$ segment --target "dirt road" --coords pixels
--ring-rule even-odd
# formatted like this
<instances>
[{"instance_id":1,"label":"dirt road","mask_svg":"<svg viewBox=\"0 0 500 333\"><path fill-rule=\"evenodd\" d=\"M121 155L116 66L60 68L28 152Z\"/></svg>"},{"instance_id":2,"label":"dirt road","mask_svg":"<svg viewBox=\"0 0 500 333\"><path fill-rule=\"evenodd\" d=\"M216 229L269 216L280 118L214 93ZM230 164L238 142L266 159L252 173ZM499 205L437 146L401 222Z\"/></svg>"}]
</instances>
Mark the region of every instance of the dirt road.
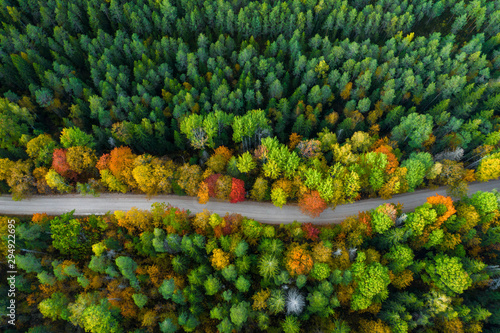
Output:
<instances>
[{"instance_id":1,"label":"dirt road","mask_svg":"<svg viewBox=\"0 0 500 333\"><path fill-rule=\"evenodd\" d=\"M405 211L410 211L424 203L427 197L437 194L446 195L445 187L434 190L419 190L414 192L397 195L387 201L379 198L358 201L354 203L337 206L335 210L328 209L323 212L320 217L313 219L302 214L297 205L286 205L281 209L269 203L248 201L232 204L228 202L212 199L207 204L202 205L197 202L197 198L171 195L161 195L148 199L146 195L124 194L103 194L99 197L84 197L76 194L64 195L36 195L21 201L13 201L10 195L0 195L0 214L9 215L28 215L45 212L50 215L58 215L75 209L75 215L102 214L119 210L126 211L133 207L146 210L151 208L151 204L155 202L164 202L183 209L188 209L192 213L197 213L205 209L224 216L226 212L239 214L258 221L272 224L289 223L294 221L303 222L312 222L318 224L339 223L348 216L355 215L360 211L367 211L385 203L402 203ZM469 185L469 195L479 190L489 191L495 188L500 189L500 179L484 183L474 182Z\"/></svg>"}]
</instances>

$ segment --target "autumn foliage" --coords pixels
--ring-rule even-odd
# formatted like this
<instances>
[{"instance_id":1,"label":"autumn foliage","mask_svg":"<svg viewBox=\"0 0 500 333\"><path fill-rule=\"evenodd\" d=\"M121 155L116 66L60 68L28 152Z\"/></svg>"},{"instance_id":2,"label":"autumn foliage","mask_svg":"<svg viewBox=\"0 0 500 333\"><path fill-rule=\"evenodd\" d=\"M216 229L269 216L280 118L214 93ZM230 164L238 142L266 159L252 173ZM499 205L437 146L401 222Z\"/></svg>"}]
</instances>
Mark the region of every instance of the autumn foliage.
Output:
<instances>
[{"instance_id":1,"label":"autumn foliage","mask_svg":"<svg viewBox=\"0 0 500 333\"><path fill-rule=\"evenodd\" d=\"M209 200L209 188L206 182L205 181L200 183L198 193L198 202L201 204L206 204Z\"/></svg>"},{"instance_id":2,"label":"autumn foliage","mask_svg":"<svg viewBox=\"0 0 500 333\"><path fill-rule=\"evenodd\" d=\"M245 200L245 194L244 181L239 179L233 178L232 179L232 186L230 196L230 201L231 203L235 203L240 202Z\"/></svg>"},{"instance_id":3,"label":"autumn foliage","mask_svg":"<svg viewBox=\"0 0 500 333\"><path fill-rule=\"evenodd\" d=\"M125 146L123 147L118 147L113 149L110 154L109 163L109 169L113 174L116 177L120 179L122 175L125 176L124 173L127 169L131 169L133 167L133 163L136 156L132 152L130 148Z\"/></svg>"},{"instance_id":4,"label":"autumn foliage","mask_svg":"<svg viewBox=\"0 0 500 333\"><path fill-rule=\"evenodd\" d=\"M314 191L305 194L299 201L299 206L303 214L310 216L313 218L319 217L322 212L327 208L327 204L321 197L318 191Z\"/></svg>"},{"instance_id":5,"label":"autumn foliage","mask_svg":"<svg viewBox=\"0 0 500 333\"><path fill-rule=\"evenodd\" d=\"M60 149L55 149L53 153L53 155L52 168L59 174L64 177L69 179L76 180L77 174L75 171L71 170L71 168L66 159L66 149Z\"/></svg>"},{"instance_id":6,"label":"autumn foliage","mask_svg":"<svg viewBox=\"0 0 500 333\"><path fill-rule=\"evenodd\" d=\"M104 170L109 168L110 156L110 154L103 154L99 159L96 165L96 167L99 171Z\"/></svg>"},{"instance_id":7,"label":"autumn foliage","mask_svg":"<svg viewBox=\"0 0 500 333\"><path fill-rule=\"evenodd\" d=\"M217 270L221 270L228 265L229 265L229 254L220 249L214 249L211 259L212 266Z\"/></svg>"},{"instance_id":8,"label":"autumn foliage","mask_svg":"<svg viewBox=\"0 0 500 333\"><path fill-rule=\"evenodd\" d=\"M291 248L286 258L286 266L291 276L304 275L309 273L313 266L313 260L311 255L305 250L303 246L296 245Z\"/></svg>"},{"instance_id":9,"label":"autumn foliage","mask_svg":"<svg viewBox=\"0 0 500 333\"><path fill-rule=\"evenodd\" d=\"M213 174L206 178L204 182L207 184L208 192L209 197L215 197L216 185L218 178L222 175L218 173L219 174Z\"/></svg>"},{"instance_id":10,"label":"autumn foliage","mask_svg":"<svg viewBox=\"0 0 500 333\"><path fill-rule=\"evenodd\" d=\"M440 225L444 222L450 217L454 214L456 213L456 209L454 207L452 198L448 196L448 197L443 196L436 194L435 196L429 197L427 198L427 202L430 204L435 205L442 204L447 208L446 212L437 219L437 223Z\"/></svg>"},{"instance_id":11,"label":"autumn foliage","mask_svg":"<svg viewBox=\"0 0 500 333\"><path fill-rule=\"evenodd\" d=\"M318 228L314 227L315 226L311 223L305 223L302 225L302 229L304 232L304 237L309 240L315 241L318 239L319 233L320 232Z\"/></svg>"},{"instance_id":12,"label":"autumn foliage","mask_svg":"<svg viewBox=\"0 0 500 333\"><path fill-rule=\"evenodd\" d=\"M399 165L398 158L394 155L392 147L388 145L384 144L373 151L375 152L379 152L385 154L387 157L387 164L385 170L386 174L391 174L396 170Z\"/></svg>"}]
</instances>

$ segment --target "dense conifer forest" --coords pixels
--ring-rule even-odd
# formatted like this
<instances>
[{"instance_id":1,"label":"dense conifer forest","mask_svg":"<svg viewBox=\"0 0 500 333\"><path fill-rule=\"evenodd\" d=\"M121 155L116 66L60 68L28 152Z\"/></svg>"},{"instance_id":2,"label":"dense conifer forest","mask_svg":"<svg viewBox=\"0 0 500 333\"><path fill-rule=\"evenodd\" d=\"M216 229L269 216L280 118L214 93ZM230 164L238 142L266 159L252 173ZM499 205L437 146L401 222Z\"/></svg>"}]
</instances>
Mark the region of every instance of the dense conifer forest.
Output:
<instances>
[{"instance_id":1,"label":"dense conifer forest","mask_svg":"<svg viewBox=\"0 0 500 333\"><path fill-rule=\"evenodd\" d=\"M0 191L19 201L32 195L75 193L98 196L102 192L188 195L206 204L212 197L236 203L246 200L268 201L286 210L286 203L298 203L303 213L314 217L337 205L374 197L386 198L418 189L447 186L449 197L437 195L406 215L399 204L387 204L348 218L339 225L288 224L266 225L237 214L217 215L207 211L195 214L156 202L150 211L119 211L101 216L78 217L70 213L60 216L0 217L0 264L16 260L17 319L15 328L4 323L8 301L5 269L0 270L0 331L16 333L107 332L273 332L400 333L411 332L496 333L500 331L500 195L495 191L466 196L469 182L500 178L500 0L311 0L272 1L222 0L0 0ZM6 240L14 223L17 243L15 251Z\"/></svg>"}]
</instances>

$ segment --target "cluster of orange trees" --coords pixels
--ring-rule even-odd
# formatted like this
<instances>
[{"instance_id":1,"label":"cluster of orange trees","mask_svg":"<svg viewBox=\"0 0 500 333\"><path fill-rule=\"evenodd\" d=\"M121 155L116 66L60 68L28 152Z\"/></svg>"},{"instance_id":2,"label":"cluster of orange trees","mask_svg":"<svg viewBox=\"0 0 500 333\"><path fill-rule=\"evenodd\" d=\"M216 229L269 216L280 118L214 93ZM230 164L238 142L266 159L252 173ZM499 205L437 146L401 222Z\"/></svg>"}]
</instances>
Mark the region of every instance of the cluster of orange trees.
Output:
<instances>
[{"instance_id":1,"label":"cluster of orange trees","mask_svg":"<svg viewBox=\"0 0 500 333\"><path fill-rule=\"evenodd\" d=\"M263 331L304 332L314 330L345 332L495 332L500 328L499 293L500 215L499 210L500 194L496 191L477 193L458 202L442 196L429 197L425 204L404 215L399 205L387 204L348 218L338 225L284 224L277 226L263 224L236 214L221 216L204 211L193 216L187 211L155 203L150 211L133 210L101 216L77 217L70 213L59 216L36 214L29 220L16 218L17 247L16 262L20 274L16 282L19 300L16 327L19 332L86 331L94 333L111 332L248 332ZM0 253L5 258L8 217L0 217L1 244ZM7 298L2 298L0 305L6 307Z\"/></svg>"}]
</instances>

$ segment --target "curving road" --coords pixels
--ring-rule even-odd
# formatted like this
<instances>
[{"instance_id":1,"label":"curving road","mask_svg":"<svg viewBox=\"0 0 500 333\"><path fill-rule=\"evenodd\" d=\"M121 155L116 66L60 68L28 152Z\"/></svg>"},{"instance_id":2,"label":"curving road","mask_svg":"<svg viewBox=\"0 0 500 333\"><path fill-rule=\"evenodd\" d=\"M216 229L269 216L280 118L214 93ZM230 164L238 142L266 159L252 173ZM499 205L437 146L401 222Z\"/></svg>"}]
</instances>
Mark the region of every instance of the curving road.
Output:
<instances>
[{"instance_id":1,"label":"curving road","mask_svg":"<svg viewBox=\"0 0 500 333\"><path fill-rule=\"evenodd\" d=\"M281 209L269 203L247 201L235 204L215 199L211 199L209 203L202 205L198 203L197 198L193 197L170 195L161 195L148 199L146 195L128 194L103 194L99 197L84 197L76 194L64 195L36 195L21 201L13 201L10 195L0 195L0 214L9 215L28 215L45 212L50 215L58 215L75 209L75 215L104 214L109 211L121 210L126 211L133 207L146 210L150 209L152 203L157 202L169 203L173 206L188 210L192 213L197 213L205 209L223 216L227 213L237 213L261 222L275 224L297 222L311 222L319 224L339 223L348 216L356 215L360 211L367 211L385 203L400 203L404 206L403 211L410 211L424 203L427 197L437 194L446 195L446 190L443 186L434 190L423 189L410 193L399 194L388 200L377 198L358 201L354 203L337 206L335 210L328 209L323 212L320 217L313 219L302 214L297 205L286 205ZM469 195L479 190L484 191L489 191L495 188L500 189L500 179L483 183L476 182L469 184Z\"/></svg>"}]
</instances>

